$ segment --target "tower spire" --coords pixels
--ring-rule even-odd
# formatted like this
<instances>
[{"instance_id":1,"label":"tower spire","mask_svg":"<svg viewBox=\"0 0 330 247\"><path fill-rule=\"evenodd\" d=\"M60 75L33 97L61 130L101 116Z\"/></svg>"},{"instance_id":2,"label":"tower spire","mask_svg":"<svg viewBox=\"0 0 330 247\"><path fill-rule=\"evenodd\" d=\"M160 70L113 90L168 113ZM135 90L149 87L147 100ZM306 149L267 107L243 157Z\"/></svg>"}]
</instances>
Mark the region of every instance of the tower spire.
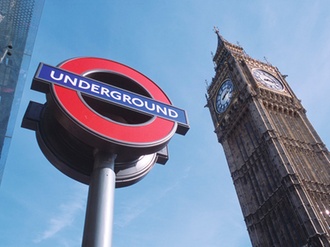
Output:
<instances>
[{"instance_id":1,"label":"tower spire","mask_svg":"<svg viewBox=\"0 0 330 247\"><path fill-rule=\"evenodd\" d=\"M214 32L219 35L219 28L215 26L214 27Z\"/></svg>"},{"instance_id":2,"label":"tower spire","mask_svg":"<svg viewBox=\"0 0 330 247\"><path fill-rule=\"evenodd\" d=\"M218 40L218 47L224 43L224 41L223 43L224 39L220 34L219 28L215 26L214 27L214 32L216 33Z\"/></svg>"}]
</instances>

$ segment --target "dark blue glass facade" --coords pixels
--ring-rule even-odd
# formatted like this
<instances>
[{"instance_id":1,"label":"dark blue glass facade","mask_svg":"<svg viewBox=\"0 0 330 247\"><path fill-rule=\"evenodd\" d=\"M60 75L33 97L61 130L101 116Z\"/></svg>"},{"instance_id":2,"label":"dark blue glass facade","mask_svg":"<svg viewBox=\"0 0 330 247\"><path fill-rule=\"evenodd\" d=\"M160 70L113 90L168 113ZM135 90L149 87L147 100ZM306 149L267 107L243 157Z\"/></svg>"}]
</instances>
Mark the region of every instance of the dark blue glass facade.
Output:
<instances>
[{"instance_id":1,"label":"dark blue glass facade","mask_svg":"<svg viewBox=\"0 0 330 247\"><path fill-rule=\"evenodd\" d=\"M36 35L39 22L44 4L44 0L1 0L0 3L0 183L2 178L8 151L12 136L16 118L28 68Z\"/></svg>"}]
</instances>

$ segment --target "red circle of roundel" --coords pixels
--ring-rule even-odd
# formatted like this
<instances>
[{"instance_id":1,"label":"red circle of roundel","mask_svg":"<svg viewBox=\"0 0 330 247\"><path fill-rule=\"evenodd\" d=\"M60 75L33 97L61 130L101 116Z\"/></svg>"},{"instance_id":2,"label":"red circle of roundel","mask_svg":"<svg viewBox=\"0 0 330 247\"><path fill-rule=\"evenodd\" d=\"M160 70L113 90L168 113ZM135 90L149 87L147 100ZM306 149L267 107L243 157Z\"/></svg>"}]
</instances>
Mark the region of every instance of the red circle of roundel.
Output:
<instances>
[{"instance_id":1,"label":"red circle of roundel","mask_svg":"<svg viewBox=\"0 0 330 247\"><path fill-rule=\"evenodd\" d=\"M89 130L110 140L124 144L142 146L161 142L167 140L172 137L176 130L177 123L158 117L154 117L149 121L144 124L134 125L120 124L98 114L94 111L81 99L80 95L77 91L59 86L53 83L53 89L57 99L67 113L81 125ZM170 100L158 86L148 78L137 71L125 65L109 60L99 58L84 57L67 60L58 67L80 75L85 74L90 71L107 71L120 74L133 80L141 86L150 94L153 99L167 104L171 104Z\"/></svg>"}]
</instances>

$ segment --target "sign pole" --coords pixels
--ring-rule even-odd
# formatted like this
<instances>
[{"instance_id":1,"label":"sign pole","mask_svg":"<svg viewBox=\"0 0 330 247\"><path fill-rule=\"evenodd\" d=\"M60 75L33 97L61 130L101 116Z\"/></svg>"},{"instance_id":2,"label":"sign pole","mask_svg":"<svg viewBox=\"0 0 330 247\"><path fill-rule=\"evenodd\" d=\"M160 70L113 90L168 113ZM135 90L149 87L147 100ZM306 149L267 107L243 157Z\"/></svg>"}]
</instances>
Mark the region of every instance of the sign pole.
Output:
<instances>
[{"instance_id":1,"label":"sign pole","mask_svg":"<svg viewBox=\"0 0 330 247\"><path fill-rule=\"evenodd\" d=\"M114 209L114 196L116 177L114 170L114 167L116 155L102 151L96 150L94 154L94 166L90 181L84 229L82 247L111 247L112 241L113 209Z\"/></svg>"}]
</instances>

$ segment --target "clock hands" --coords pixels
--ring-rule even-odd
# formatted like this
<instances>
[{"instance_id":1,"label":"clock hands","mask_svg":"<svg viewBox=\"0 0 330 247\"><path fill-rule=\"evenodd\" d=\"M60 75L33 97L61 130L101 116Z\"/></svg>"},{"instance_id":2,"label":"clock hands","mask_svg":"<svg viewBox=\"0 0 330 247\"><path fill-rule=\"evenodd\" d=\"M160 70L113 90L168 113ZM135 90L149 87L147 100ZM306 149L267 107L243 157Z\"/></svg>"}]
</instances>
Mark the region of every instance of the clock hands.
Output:
<instances>
[{"instance_id":1,"label":"clock hands","mask_svg":"<svg viewBox=\"0 0 330 247\"><path fill-rule=\"evenodd\" d=\"M230 91L226 91L222 98L223 101L227 95L229 92Z\"/></svg>"},{"instance_id":2,"label":"clock hands","mask_svg":"<svg viewBox=\"0 0 330 247\"><path fill-rule=\"evenodd\" d=\"M224 93L221 98L221 102L229 101L231 97L231 90L230 89L226 89L228 90L224 91Z\"/></svg>"}]
</instances>

